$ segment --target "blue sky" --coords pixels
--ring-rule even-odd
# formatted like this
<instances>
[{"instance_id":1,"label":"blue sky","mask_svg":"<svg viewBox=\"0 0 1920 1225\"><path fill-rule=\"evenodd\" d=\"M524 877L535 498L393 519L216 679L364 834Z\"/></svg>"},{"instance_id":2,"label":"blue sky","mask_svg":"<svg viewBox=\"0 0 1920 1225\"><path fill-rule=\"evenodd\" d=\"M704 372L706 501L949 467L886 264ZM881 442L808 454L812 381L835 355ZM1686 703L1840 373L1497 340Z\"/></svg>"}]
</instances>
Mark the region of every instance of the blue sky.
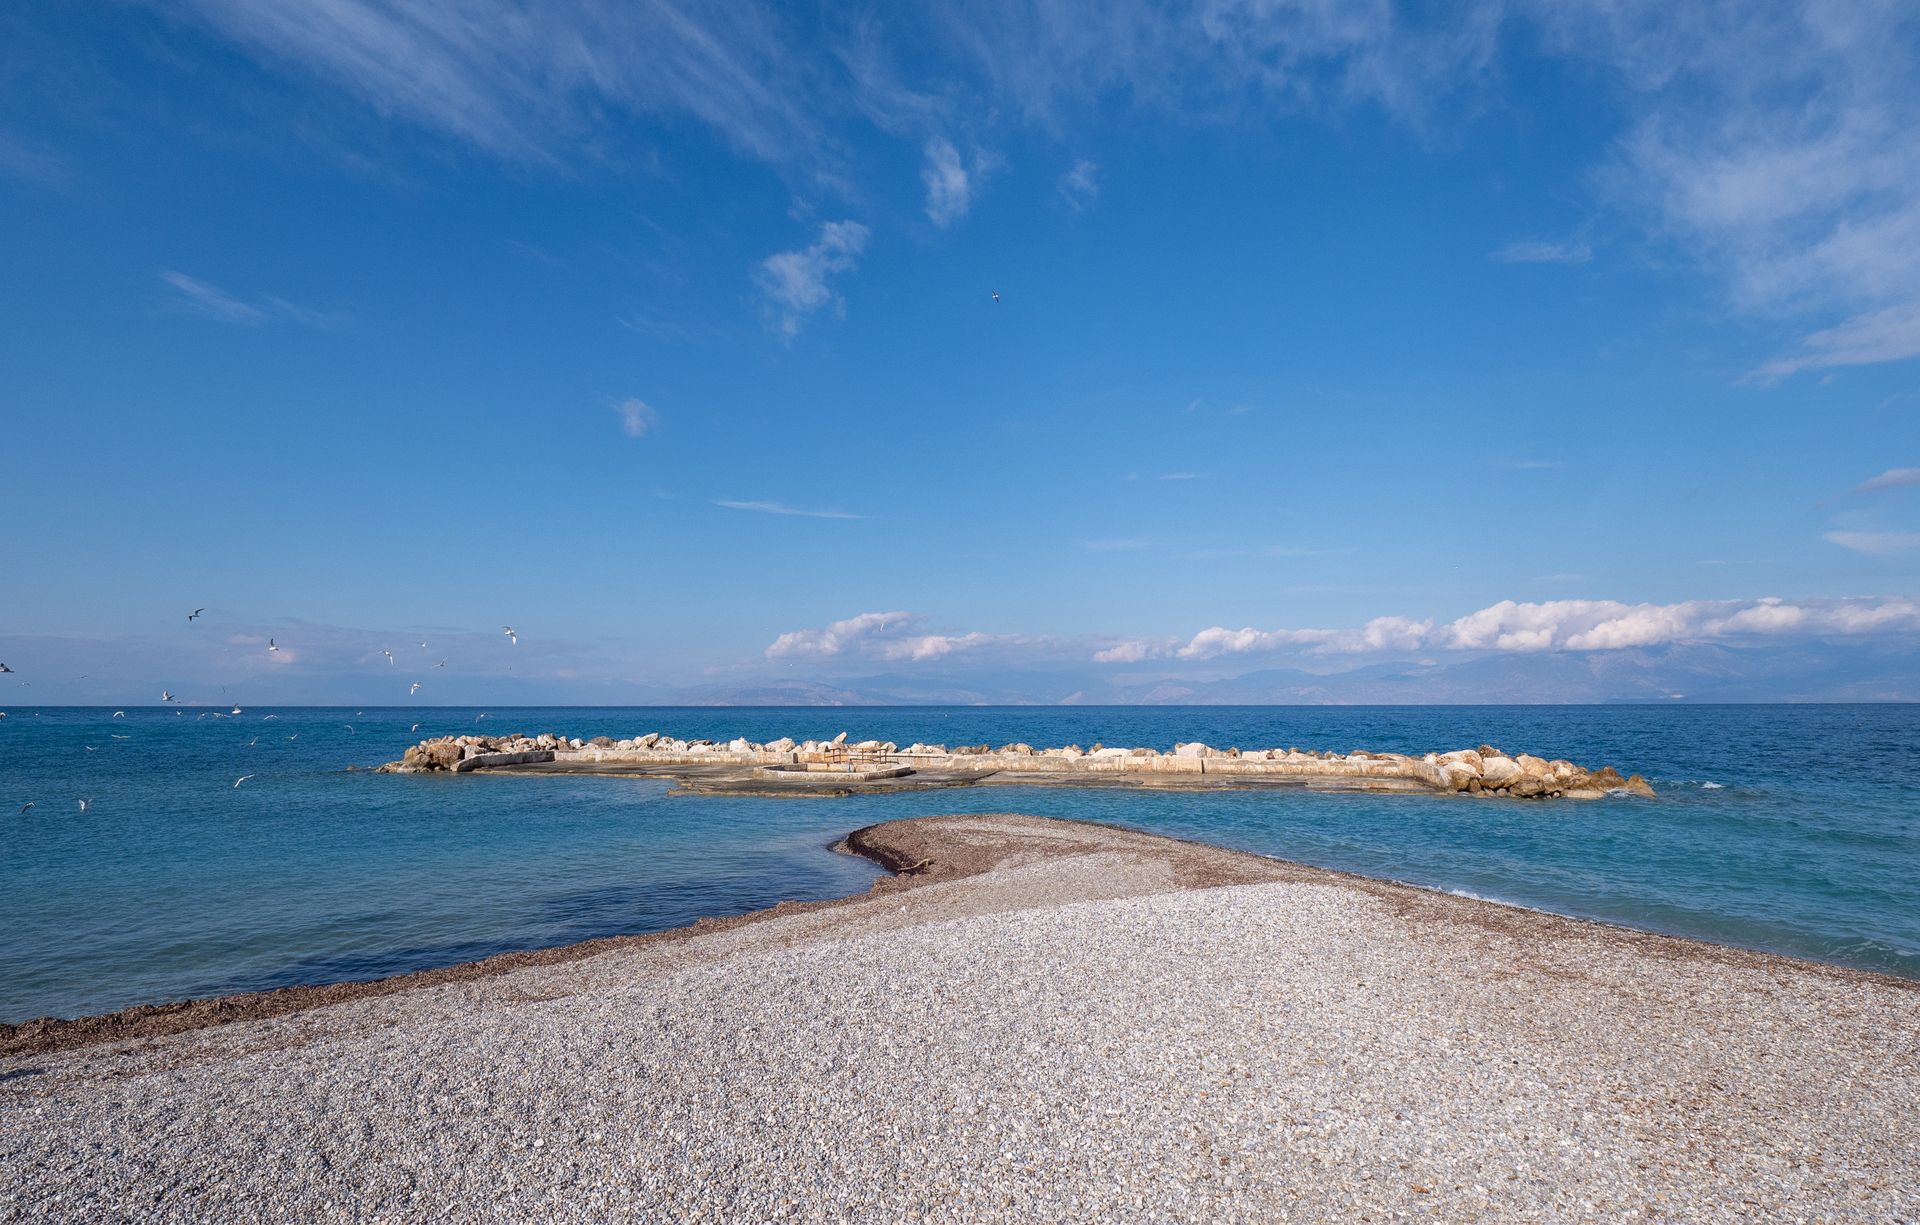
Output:
<instances>
[{"instance_id":1,"label":"blue sky","mask_svg":"<svg viewBox=\"0 0 1920 1225\"><path fill-rule=\"evenodd\" d=\"M196 700L629 700L881 673L962 679L1044 672L1087 694L1121 681L1719 646L1759 655L1820 647L1865 677L1920 633L1920 21L1901 4L1369 3L1039 4L783 7L203 0L170 6L25 4L0 15L0 398L8 423L0 653L18 690L4 701L149 701L162 685Z\"/></svg>"}]
</instances>

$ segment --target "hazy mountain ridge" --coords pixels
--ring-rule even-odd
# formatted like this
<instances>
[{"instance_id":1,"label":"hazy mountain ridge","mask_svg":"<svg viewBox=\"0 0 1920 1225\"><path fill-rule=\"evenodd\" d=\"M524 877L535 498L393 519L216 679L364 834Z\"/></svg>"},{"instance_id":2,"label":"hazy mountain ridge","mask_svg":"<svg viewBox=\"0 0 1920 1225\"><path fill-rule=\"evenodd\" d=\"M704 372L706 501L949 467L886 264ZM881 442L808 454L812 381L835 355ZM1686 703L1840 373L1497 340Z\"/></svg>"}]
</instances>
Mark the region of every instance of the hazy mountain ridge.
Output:
<instances>
[{"instance_id":1,"label":"hazy mountain ridge","mask_svg":"<svg viewBox=\"0 0 1920 1225\"><path fill-rule=\"evenodd\" d=\"M1596 703L1626 702L1920 701L1920 651L1813 643L1791 648L1747 649L1708 644L1579 653L1498 654L1453 661L1389 661L1324 674L1299 668L1267 668L1222 678L1134 672L1120 680L1103 680L1078 672L891 674L862 677L705 686L675 692L674 701L696 705L1088 704L1143 705Z\"/></svg>"}]
</instances>

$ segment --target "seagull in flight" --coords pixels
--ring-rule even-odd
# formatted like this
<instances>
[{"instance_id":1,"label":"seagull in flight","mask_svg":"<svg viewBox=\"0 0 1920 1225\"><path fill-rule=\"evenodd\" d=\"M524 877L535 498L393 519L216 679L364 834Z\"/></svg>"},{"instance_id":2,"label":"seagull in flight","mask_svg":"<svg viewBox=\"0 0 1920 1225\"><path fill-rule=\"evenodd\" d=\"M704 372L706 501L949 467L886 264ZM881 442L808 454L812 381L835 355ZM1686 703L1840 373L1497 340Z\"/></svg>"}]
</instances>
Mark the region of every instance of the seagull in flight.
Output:
<instances>
[{"instance_id":1,"label":"seagull in flight","mask_svg":"<svg viewBox=\"0 0 1920 1225\"><path fill-rule=\"evenodd\" d=\"M422 686L420 682L413 682L410 687L410 696L416 693Z\"/></svg>"},{"instance_id":2,"label":"seagull in flight","mask_svg":"<svg viewBox=\"0 0 1920 1225\"><path fill-rule=\"evenodd\" d=\"M352 724L346 724L344 725L351 734L358 734Z\"/></svg>"},{"instance_id":3,"label":"seagull in flight","mask_svg":"<svg viewBox=\"0 0 1920 1225\"><path fill-rule=\"evenodd\" d=\"M255 777L255 774L247 774L238 778L233 785L234 790L238 788L245 782Z\"/></svg>"},{"instance_id":4,"label":"seagull in flight","mask_svg":"<svg viewBox=\"0 0 1920 1225\"><path fill-rule=\"evenodd\" d=\"M118 710L113 713L112 718L126 718L124 710Z\"/></svg>"},{"instance_id":5,"label":"seagull in flight","mask_svg":"<svg viewBox=\"0 0 1920 1225\"><path fill-rule=\"evenodd\" d=\"M79 811L85 813L89 808L91 803L91 799L82 798L78 800Z\"/></svg>"},{"instance_id":6,"label":"seagull in flight","mask_svg":"<svg viewBox=\"0 0 1920 1225\"><path fill-rule=\"evenodd\" d=\"M29 801L19 809L19 814L23 815L35 806L35 802Z\"/></svg>"},{"instance_id":7,"label":"seagull in flight","mask_svg":"<svg viewBox=\"0 0 1920 1225\"><path fill-rule=\"evenodd\" d=\"M14 669L12 669L4 663L0 661L0 674L12 673Z\"/></svg>"},{"instance_id":8,"label":"seagull in flight","mask_svg":"<svg viewBox=\"0 0 1920 1225\"><path fill-rule=\"evenodd\" d=\"M420 644L420 649L426 650L428 646L427 642L423 640Z\"/></svg>"},{"instance_id":9,"label":"seagull in flight","mask_svg":"<svg viewBox=\"0 0 1920 1225\"><path fill-rule=\"evenodd\" d=\"M111 738L115 739L124 740L130 739L130 736L122 734L111 734Z\"/></svg>"},{"instance_id":10,"label":"seagull in flight","mask_svg":"<svg viewBox=\"0 0 1920 1225\"><path fill-rule=\"evenodd\" d=\"M444 659L434 666L440 668L446 667L448 661Z\"/></svg>"},{"instance_id":11,"label":"seagull in flight","mask_svg":"<svg viewBox=\"0 0 1920 1225\"><path fill-rule=\"evenodd\" d=\"M991 300L996 303L1001 302L1001 296L998 291L991 291Z\"/></svg>"},{"instance_id":12,"label":"seagull in flight","mask_svg":"<svg viewBox=\"0 0 1920 1225\"><path fill-rule=\"evenodd\" d=\"M509 637L511 644L517 646L517 632L510 626L503 626L503 632L505 636Z\"/></svg>"},{"instance_id":13,"label":"seagull in flight","mask_svg":"<svg viewBox=\"0 0 1920 1225\"><path fill-rule=\"evenodd\" d=\"M85 750L89 752L96 752L98 746L86 745Z\"/></svg>"},{"instance_id":14,"label":"seagull in flight","mask_svg":"<svg viewBox=\"0 0 1920 1225\"><path fill-rule=\"evenodd\" d=\"M287 738L290 742L293 741L297 741L299 733L294 733Z\"/></svg>"},{"instance_id":15,"label":"seagull in flight","mask_svg":"<svg viewBox=\"0 0 1920 1225\"><path fill-rule=\"evenodd\" d=\"M274 639L270 637L268 650L271 652L278 652L280 649Z\"/></svg>"},{"instance_id":16,"label":"seagull in flight","mask_svg":"<svg viewBox=\"0 0 1920 1225\"><path fill-rule=\"evenodd\" d=\"M391 650L383 649L382 654L386 656L391 666L395 662L393 654Z\"/></svg>"},{"instance_id":17,"label":"seagull in flight","mask_svg":"<svg viewBox=\"0 0 1920 1225\"><path fill-rule=\"evenodd\" d=\"M249 740L248 745L249 748L255 747L257 744L258 737L255 737Z\"/></svg>"},{"instance_id":18,"label":"seagull in flight","mask_svg":"<svg viewBox=\"0 0 1920 1225\"><path fill-rule=\"evenodd\" d=\"M162 703L170 703L176 701L174 695L169 691L163 690Z\"/></svg>"},{"instance_id":19,"label":"seagull in flight","mask_svg":"<svg viewBox=\"0 0 1920 1225\"><path fill-rule=\"evenodd\" d=\"M240 715L244 712L241 707L236 705L231 709L231 714L236 716Z\"/></svg>"},{"instance_id":20,"label":"seagull in flight","mask_svg":"<svg viewBox=\"0 0 1920 1225\"><path fill-rule=\"evenodd\" d=\"M410 726L410 732L416 732L421 725L418 721Z\"/></svg>"},{"instance_id":21,"label":"seagull in flight","mask_svg":"<svg viewBox=\"0 0 1920 1225\"><path fill-rule=\"evenodd\" d=\"M187 615L187 620L192 621L197 620L204 611L204 608L196 608Z\"/></svg>"}]
</instances>

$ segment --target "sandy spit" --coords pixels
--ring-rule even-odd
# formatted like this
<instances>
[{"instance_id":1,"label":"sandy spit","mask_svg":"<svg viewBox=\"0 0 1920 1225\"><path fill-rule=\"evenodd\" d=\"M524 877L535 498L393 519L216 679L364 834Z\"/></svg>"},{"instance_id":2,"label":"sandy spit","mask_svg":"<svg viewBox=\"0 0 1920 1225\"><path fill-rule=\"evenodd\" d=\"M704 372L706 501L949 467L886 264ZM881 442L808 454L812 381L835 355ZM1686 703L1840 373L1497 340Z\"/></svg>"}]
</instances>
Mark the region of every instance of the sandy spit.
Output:
<instances>
[{"instance_id":1,"label":"sandy spit","mask_svg":"<svg viewBox=\"0 0 1920 1225\"><path fill-rule=\"evenodd\" d=\"M725 1220L729 1221L1920 1220L1920 988L1900 980L1585 923L1115 829L1028 817L964 816L886 823L850 840L900 874L858 898L313 995L282 993L13 1032L0 1068L0 1220Z\"/></svg>"}]
</instances>

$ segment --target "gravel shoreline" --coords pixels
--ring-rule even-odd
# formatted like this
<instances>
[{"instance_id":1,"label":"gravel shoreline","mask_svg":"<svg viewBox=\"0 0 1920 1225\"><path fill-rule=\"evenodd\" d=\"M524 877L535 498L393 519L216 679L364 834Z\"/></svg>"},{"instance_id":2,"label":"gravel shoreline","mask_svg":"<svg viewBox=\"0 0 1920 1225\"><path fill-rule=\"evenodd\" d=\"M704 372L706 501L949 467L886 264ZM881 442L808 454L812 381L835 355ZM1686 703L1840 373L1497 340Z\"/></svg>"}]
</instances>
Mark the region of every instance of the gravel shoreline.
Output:
<instances>
[{"instance_id":1,"label":"gravel shoreline","mask_svg":"<svg viewBox=\"0 0 1920 1225\"><path fill-rule=\"evenodd\" d=\"M100 1027L0 1059L0 1220L516 1219L923 1220L1752 1220L1920 1220L1920 984L1541 914L1100 826L1028 818L968 816L887 823L852 840L897 872L868 895L400 982L180 1032Z\"/></svg>"}]
</instances>

